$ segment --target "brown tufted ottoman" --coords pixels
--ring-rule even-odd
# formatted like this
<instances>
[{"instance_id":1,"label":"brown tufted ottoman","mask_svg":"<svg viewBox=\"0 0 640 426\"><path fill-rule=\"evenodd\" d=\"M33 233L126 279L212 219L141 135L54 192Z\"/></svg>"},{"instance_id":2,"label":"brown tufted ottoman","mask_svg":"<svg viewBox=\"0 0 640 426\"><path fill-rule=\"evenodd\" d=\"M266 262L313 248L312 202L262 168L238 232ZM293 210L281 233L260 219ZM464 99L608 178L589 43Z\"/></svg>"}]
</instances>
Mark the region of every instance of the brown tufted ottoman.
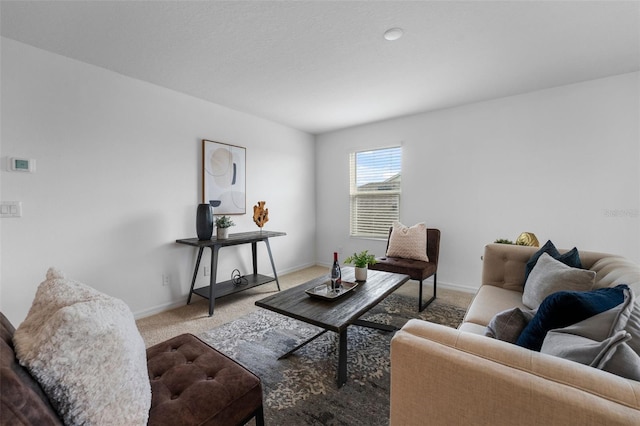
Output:
<instances>
[{"instance_id":1,"label":"brown tufted ottoman","mask_svg":"<svg viewBox=\"0 0 640 426\"><path fill-rule=\"evenodd\" d=\"M254 417L258 426L264 425L261 380L252 373L231 359L217 351L191 334L184 334L153 346L147 349L147 363L152 392L152 401L148 425L242 425Z\"/></svg>"}]
</instances>

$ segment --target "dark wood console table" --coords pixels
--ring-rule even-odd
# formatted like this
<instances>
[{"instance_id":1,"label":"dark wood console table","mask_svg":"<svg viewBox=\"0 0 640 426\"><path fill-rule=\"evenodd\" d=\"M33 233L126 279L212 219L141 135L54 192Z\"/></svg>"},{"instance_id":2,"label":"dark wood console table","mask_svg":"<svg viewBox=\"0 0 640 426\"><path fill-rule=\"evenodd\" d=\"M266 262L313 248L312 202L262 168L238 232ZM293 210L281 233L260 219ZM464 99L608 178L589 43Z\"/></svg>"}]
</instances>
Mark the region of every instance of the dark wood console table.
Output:
<instances>
[{"instance_id":1,"label":"dark wood console table","mask_svg":"<svg viewBox=\"0 0 640 426\"><path fill-rule=\"evenodd\" d=\"M269 237L285 236L287 233L268 231L256 231L232 234L226 239L221 239L199 240L195 238L175 240L179 243L199 248L187 304L191 303L191 298L194 293L209 300L209 316L213 315L215 299L221 297L274 281L276 281L278 290L280 290L278 278L269 243ZM242 277L248 281L240 287L232 280L216 283L218 252L221 247L238 245L251 243L252 251L253 274ZM206 247L211 248L211 267L210 284L205 287L194 289L197 274L203 252ZM273 277L257 274L257 245L258 241L263 241L267 248L273 272Z\"/></svg>"}]
</instances>

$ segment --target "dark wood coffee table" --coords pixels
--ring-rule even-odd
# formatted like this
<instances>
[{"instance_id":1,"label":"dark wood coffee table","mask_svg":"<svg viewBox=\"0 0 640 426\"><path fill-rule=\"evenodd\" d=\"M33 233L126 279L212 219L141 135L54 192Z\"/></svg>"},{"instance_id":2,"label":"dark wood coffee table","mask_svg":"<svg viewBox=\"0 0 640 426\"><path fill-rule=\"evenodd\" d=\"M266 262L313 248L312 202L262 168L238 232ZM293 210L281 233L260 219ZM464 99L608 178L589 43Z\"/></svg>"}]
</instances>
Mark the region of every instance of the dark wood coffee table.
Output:
<instances>
[{"instance_id":1,"label":"dark wood coffee table","mask_svg":"<svg viewBox=\"0 0 640 426\"><path fill-rule=\"evenodd\" d=\"M338 366L337 379L338 388L346 382L347 376L347 330L350 325L364 326L389 331L395 331L397 327L360 320L359 317L376 305L403 284L409 280L409 276L400 274L369 270L366 282L361 282L355 289L335 300L324 300L311 297L304 291L324 283L330 278L327 274L305 283L270 296L254 303L258 306L301 321L323 328L324 330L280 357L279 359L285 358L329 330L339 334ZM344 267L342 271L342 278L346 281L355 282L354 268Z\"/></svg>"}]
</instances>

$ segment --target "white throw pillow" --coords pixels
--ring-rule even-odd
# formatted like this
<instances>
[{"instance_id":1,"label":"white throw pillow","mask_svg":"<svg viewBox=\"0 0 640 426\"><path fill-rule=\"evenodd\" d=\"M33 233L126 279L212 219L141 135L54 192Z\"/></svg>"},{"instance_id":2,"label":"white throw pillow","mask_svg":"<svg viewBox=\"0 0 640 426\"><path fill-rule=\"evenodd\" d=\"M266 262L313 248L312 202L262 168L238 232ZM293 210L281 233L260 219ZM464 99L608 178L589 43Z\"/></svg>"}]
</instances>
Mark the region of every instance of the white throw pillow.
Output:
<instances>
[{"instance_id":1,"label":"white throw pillow","mask_svg":"<svg viewBox=\"0 0 640 426\"><path fill-rule=\"evenodd\" d=\"M595 272L593 271L570 267L552 257L546 253L543 253L538 260L527 280L527 284L524 288L522 299L524 305L531 309L537 309L544 299L551 294L560 291L588 291L592 289L595 281Z\"/></svg>"},{"instance_id":2,"label":"white throw pillow","mask_svg":"<svg viewBox=\"0 0 640 426\"><path fill-rule=\"evenodd\" d=\"M27 368L40 384L66 425L146 425L151 404L151 390L147 370L145 346L130 310L124 302L101 293L81 283L65 279L62 273L51 268L47 273L47 280L41 283L27 317L15 332L14 341L17 356L21 364Z\"/></svg>"},{"instance_id":3,"label":"white throw pillow","mask_svg":"<svg viewBox=\"0 0 640 426\"><path fill-rule=\"evenodd\" d=\"M397 221L394 221L392 231L389 239L389 243L386 256L391 257L397 257L430 262L426 253L427 247L427 227L423 222L410 227L404 225Z\"/></svg>"}]
</instances>

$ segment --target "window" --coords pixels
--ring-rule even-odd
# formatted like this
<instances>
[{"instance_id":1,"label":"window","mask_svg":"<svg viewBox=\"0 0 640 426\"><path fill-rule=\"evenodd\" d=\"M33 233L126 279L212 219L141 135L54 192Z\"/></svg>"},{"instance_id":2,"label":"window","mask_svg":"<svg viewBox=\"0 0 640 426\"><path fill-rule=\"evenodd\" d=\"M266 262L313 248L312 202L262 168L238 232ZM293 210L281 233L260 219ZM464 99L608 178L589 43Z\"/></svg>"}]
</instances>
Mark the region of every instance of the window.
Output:
<instances>
[{"instance_id":1,"label":"window","mask_svg":"<svg viewBox=\"0 0 640 426\"><path fill-rule=\"evenodd\" d=\"M399 220L399 210L401 187L401 147L388 148L350 153L350 235L360 237L374 237L387 238L390 226L394 220Z\"/></svg>"}]
</instances>

